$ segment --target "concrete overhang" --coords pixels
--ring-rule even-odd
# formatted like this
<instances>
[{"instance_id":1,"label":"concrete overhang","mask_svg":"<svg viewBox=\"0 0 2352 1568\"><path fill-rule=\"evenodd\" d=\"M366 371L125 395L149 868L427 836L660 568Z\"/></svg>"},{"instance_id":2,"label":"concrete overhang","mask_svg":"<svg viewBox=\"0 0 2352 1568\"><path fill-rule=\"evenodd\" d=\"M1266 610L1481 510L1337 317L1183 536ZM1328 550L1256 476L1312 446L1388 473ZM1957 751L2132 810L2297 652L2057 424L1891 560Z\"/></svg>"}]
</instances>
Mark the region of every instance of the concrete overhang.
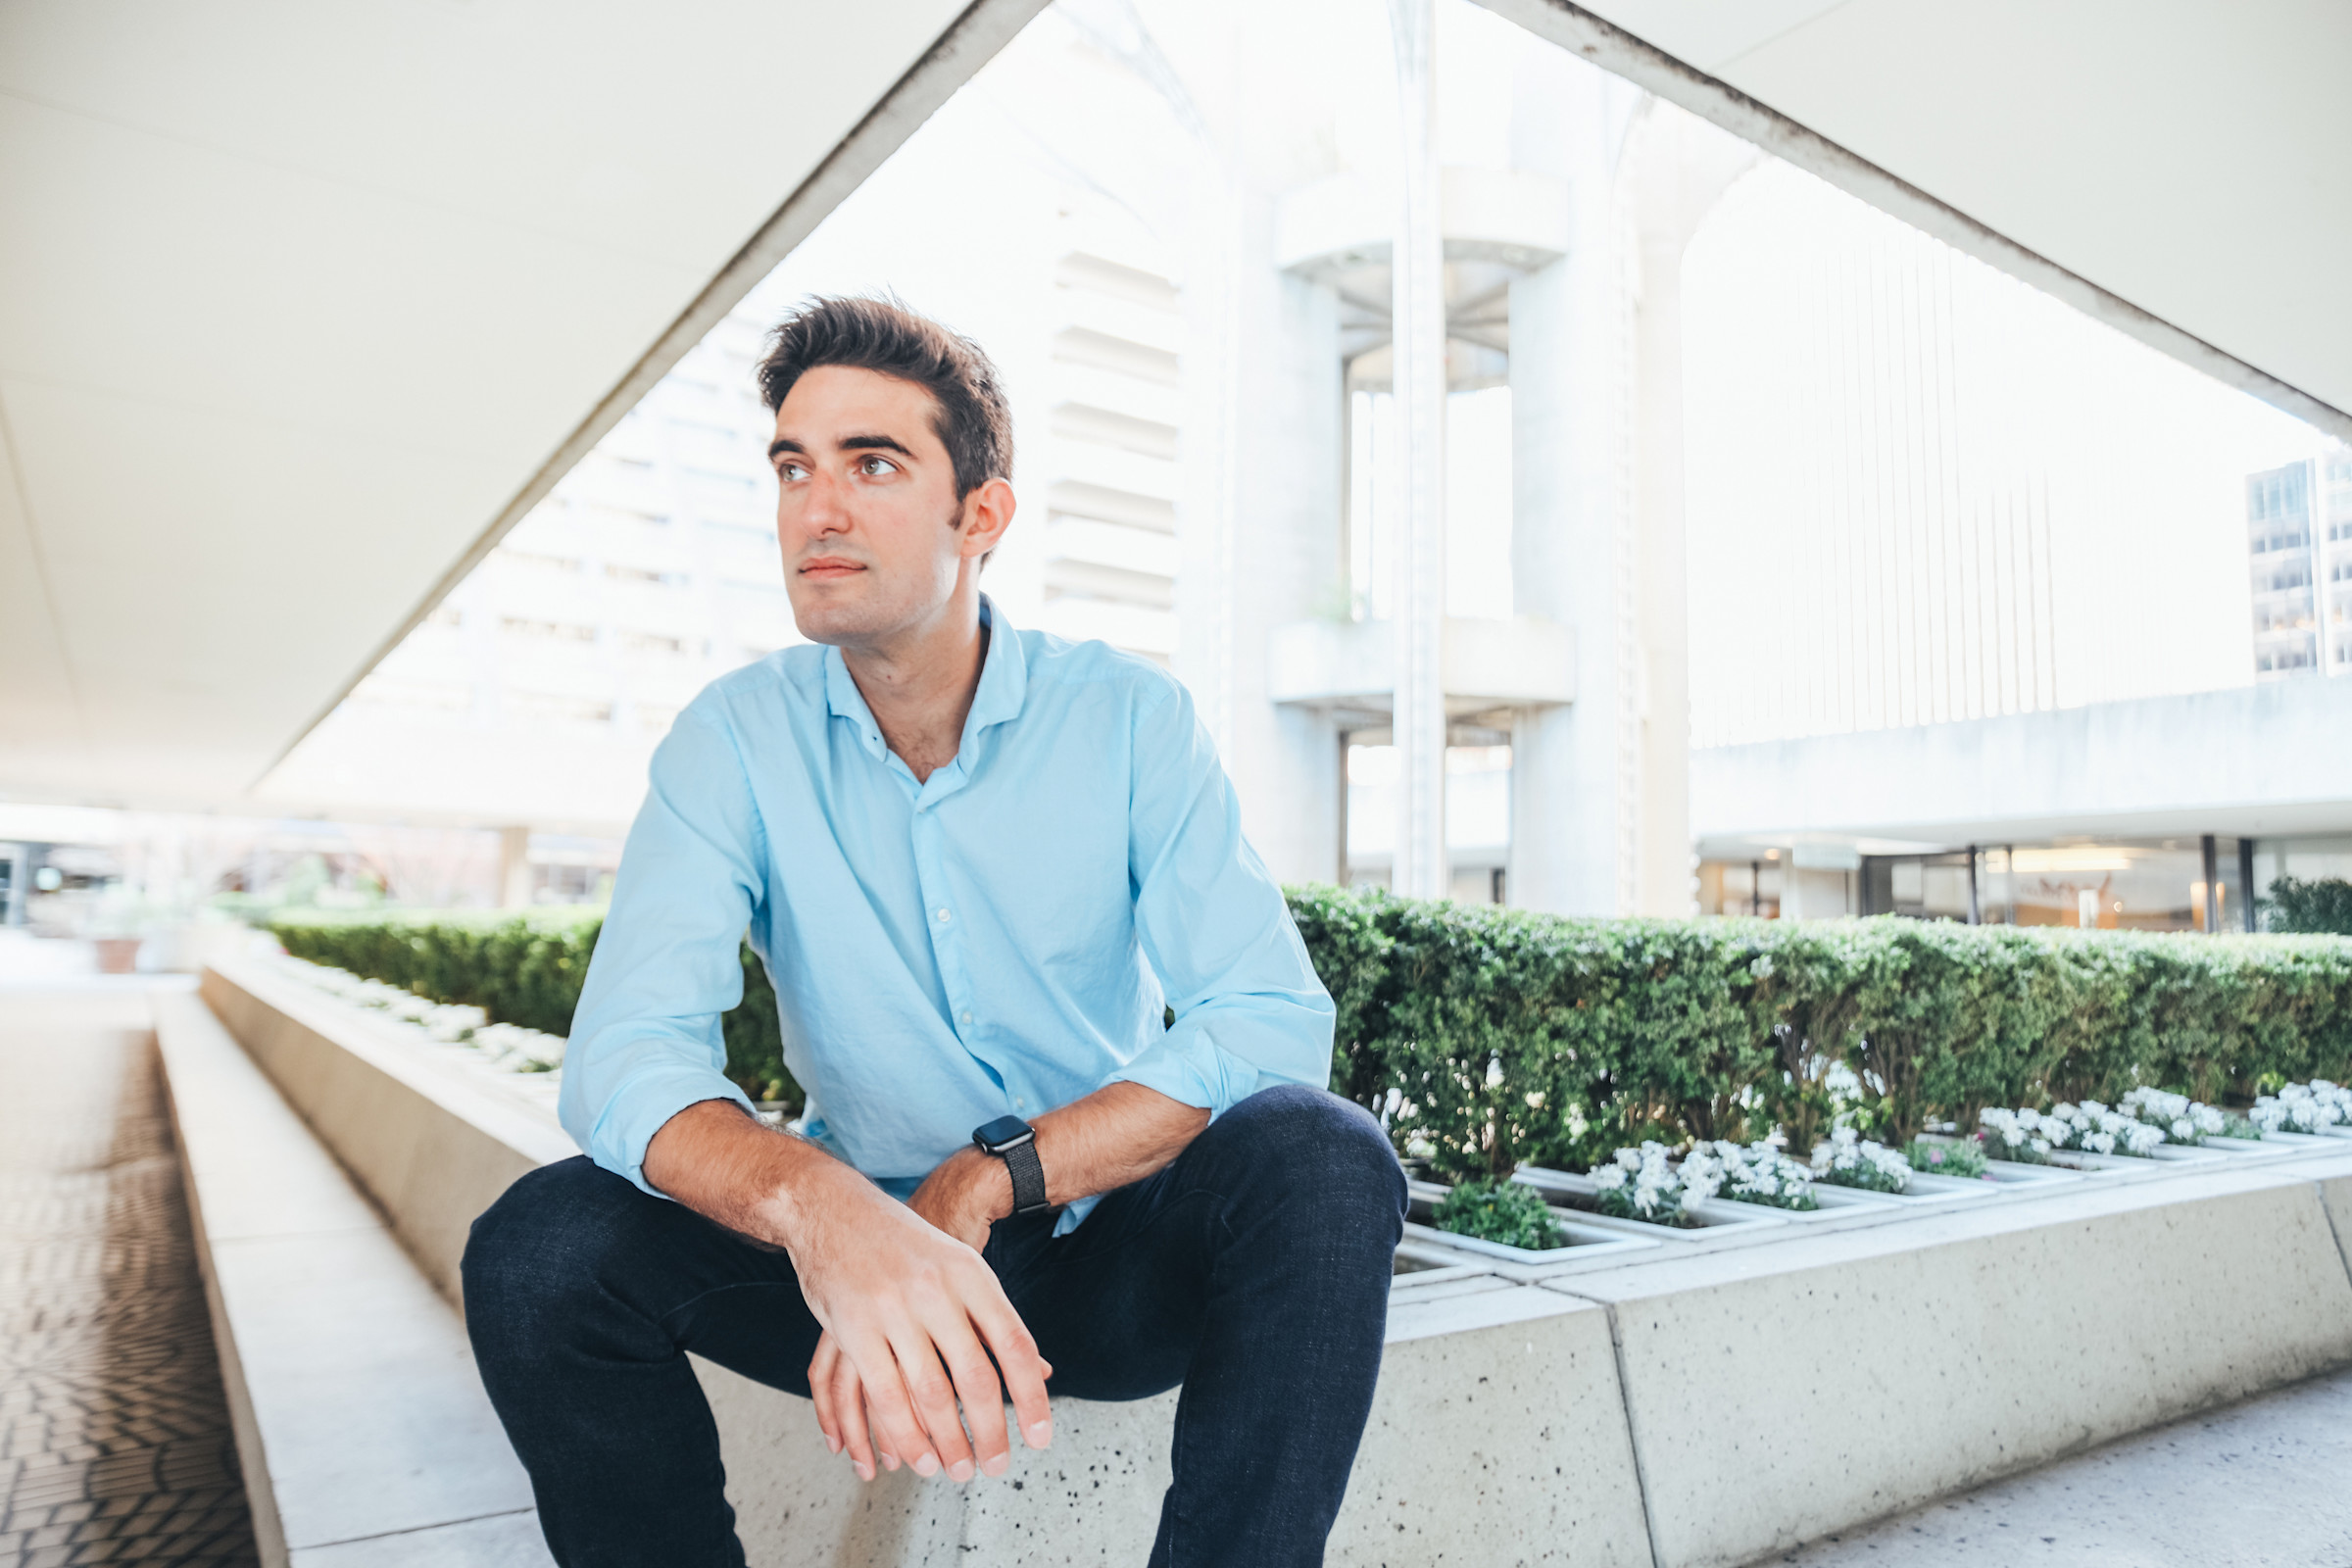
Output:
<instances>
[{"instance_id":1,"label":"concrete overhang","mask_svg":"<svg viewBox=\"0 0 2352 1568\"><path fill-rule=\"evenodd\" d=\"M1551 707L1573 702L1576 695L1576 655L1574 629L1534 616L1502 620L1448 617L1443 625L1441 679L1448 716L1459 717L1504 710ZM1277 626L1269 637L1266 690L1274 703L1369 714L1387 714L1394 709L1395 633L1394 622L1311 620Z\"/></svg>"},{"instance_id":2,"label":"concrete overhang","mask_svg":"<svg viewBox=\"0 0 2352 1568\"><path fill-rule=\"evenodd\" d=\"M860 6L724 0L690 8L541 0L358 6L245 0L165 7L125 0L24 0L0 8L0 796L96 804L211 805L236 801L671 365L1045 3L1041 0L884 0Z\"/></svg>"},{"instance_id":3,"label":"concrete overhang","mask_svg":"<svg viewBox=\"0 0 2352 1568\"><path fill-rule=\"evenodd\" d=\"M2352 834L2352 679L2314 676L2250 687L1968 721L1693 751L1691 760L1691 824L1702 846L1858 843L1862 853L1910 853L1933 847L2072 838L2161 838L2213 834L2262 838Z\"/></svg>"},{"instance_id":4,"label":"concrete overhang","mask_svg":"<svg viewBox=\"0 0 2352 1568\"><path fill-rule=\"evenodd\" d=\"M1924 0L1481 0L1487 7L2166 352L2352 440L2352 292L2341 285L2352 241L2352 184L2344 150L2352 145L2352 7L2335 0L1983 0L1966 6Z\"/></svg>"}]
</instances>

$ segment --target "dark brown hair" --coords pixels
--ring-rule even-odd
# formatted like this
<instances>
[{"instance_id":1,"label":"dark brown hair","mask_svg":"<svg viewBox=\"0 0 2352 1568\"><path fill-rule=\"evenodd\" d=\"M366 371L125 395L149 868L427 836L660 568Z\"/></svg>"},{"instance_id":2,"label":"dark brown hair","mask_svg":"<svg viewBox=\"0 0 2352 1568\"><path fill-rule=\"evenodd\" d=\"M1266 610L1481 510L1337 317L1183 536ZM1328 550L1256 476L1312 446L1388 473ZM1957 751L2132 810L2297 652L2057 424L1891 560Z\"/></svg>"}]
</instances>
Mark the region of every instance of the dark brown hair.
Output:
<instances>
[{"instance_id":1,"label":"dark brown hair","mask_svg":"<svg viewBox=\"0 0 2352 1568\"><path fill-rule=\"evenodd\" d=\"M992 478L1009 477L1012 460L1011 418L996 368L977 344L889 299L814 296L795 308L769 334L766 352L756 371L762 400L771 412L780 408L801 375L831 365L865 369L913 383L929 392L937 406L932 428L952 459L958 502Z\"/></svg>"}]
</instances>

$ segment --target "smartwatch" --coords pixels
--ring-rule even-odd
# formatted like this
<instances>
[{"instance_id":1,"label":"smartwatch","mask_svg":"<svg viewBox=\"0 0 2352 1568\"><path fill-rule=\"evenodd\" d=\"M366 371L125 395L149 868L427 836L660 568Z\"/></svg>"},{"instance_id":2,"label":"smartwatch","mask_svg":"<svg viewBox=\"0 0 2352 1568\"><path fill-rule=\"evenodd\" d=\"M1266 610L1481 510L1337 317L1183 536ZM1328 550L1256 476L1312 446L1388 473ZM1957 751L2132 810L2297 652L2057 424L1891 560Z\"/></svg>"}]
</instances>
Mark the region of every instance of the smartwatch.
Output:
<instances>
[{"instance_id":1,"label":"smartwatch","mask_svg":"<svg viewBox=\"0 0 2352 1568\"><path fill-rule=\"evenodd\" d=\"M1050 1209L1045 1175L1035 1145L1035 1130L1021 1118L1007 1114L975 1129L972 1142L986 1154L1004 1160L1012 1185L1015 1215L1025 1215Z\"/></svg>"}]
</instances>

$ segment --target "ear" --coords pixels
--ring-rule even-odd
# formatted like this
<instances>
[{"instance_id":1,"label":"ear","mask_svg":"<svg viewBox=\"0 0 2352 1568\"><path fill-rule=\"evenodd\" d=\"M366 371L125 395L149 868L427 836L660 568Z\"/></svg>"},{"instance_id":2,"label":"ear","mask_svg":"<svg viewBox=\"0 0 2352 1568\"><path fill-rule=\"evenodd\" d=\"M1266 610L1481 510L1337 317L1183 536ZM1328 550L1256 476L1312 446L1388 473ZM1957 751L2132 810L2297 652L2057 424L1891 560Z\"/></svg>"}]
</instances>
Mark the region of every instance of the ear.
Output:
<instances>
[{"instance_id":1,"label":"ear","mask_svg":"<svg viewBox=\"0 0 2352 1568\"><path fill-rule=\"evenodd\" d=\"M963 559L976 560L997 548L1009 528L1016 509L1014 492L1006 479L995 478L978 487L965 498L958 553Z\"/></svg>"}]
</instances>

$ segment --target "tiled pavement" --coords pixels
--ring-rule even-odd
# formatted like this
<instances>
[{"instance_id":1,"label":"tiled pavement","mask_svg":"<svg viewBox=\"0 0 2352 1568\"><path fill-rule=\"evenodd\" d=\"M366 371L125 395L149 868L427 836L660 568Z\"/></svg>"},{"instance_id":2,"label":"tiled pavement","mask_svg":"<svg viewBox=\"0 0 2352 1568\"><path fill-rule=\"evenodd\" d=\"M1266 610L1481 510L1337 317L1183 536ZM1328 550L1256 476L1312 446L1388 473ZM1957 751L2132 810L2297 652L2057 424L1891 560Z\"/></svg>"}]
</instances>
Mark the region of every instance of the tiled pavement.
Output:
<instances>
[{"instance_id":1,"label":"tiled pavement","mask_svg":"<svg viewBox=\"0 0 2352 1568\"><path fill-rule=\"evenodd\" d=\"M0 1568L94 1563L242 1565L257 1561L168 1121L145 996L131 990L34 991L0 989Z\"/></svg>"}]
</instances>

